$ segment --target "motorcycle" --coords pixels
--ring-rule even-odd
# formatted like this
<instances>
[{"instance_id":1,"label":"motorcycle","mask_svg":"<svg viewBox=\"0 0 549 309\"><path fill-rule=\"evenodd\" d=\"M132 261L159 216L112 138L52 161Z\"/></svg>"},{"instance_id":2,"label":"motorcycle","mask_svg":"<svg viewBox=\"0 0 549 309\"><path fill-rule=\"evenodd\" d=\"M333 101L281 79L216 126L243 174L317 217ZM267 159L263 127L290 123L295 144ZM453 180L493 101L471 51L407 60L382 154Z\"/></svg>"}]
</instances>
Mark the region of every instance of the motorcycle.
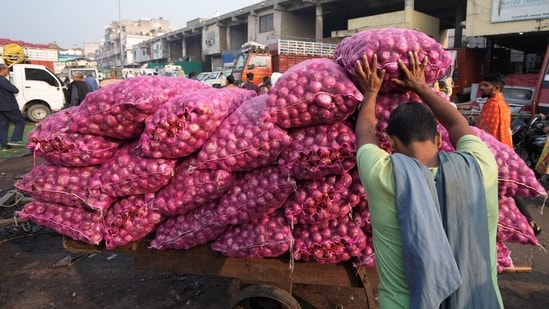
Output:
<instances>
[{"instance_id":1,"label":"motorcycle","mask_svg":"<svg viewBox=\"0 0 549 309\"><path fill-rule=\"evenodd\" d=\"M547 124L537 115L527 122L523 119L515 119L511 124L512 138L515 151L522 157L530 168L535 171L535 166L542 152L547 140L547 134L542 130ZM541 176L537 173L536 171L536 176Z\"/></svg>"}]
</instances>

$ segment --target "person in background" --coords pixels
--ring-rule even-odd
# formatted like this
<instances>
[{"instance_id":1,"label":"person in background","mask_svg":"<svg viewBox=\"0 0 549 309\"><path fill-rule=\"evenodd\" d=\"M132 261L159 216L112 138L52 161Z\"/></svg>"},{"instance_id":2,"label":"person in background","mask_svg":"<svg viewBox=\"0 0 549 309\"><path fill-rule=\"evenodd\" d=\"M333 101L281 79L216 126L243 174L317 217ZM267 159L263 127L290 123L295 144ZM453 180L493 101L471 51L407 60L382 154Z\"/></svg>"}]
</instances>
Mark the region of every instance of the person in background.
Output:
<instances>
[{"instance_id":1,"label":"person in background","mask_svg":"<svg viewBox=\"0 0 549 309\"><path fill-rule=\"evenodd\" d=\"M0 64L0 142L1 150L4 151L11 148L11 146L25 146L23 139L25 124L25 119L21 112L15 96L20 91L8 80L9 68L6 64ZM14 123L15 127L12 133L10 141L8 143L8 134L10 123Z\"/></svg>"},{"instance_id":2,"label":"person in background","mask_svg":"<svg viewBox=\"0 0 549 309\"><path fill-rule=\"evenodd\" d=\"M269 90L272 86L271 82L271 78L269 76L265 76L264 75L262 84L260 84L258 94L260 95L268 92Z\"/></svg>"},{"instance_id":3,"label":"person in background","mask_svg":"<svg viewBox=\"0 0 549 309\"><path fill-rule=\"evenodd\" d=\"M499 73L491 73L483 77L479 86L482 98L487 98L477 119L477 127L485 131L493 136L502 143L507 145L513 149L511 130L511 114L509 106L505 101L502 92L505 82L504 76Z\"/></svg>"},{"instance_id":4,"label":"person in background","mask_svg":"<svg viewBox=\"0 0 549 309\"><path fill-rule=\"evenodd\" d=\"M99 87L99 85L97 79L93 76L92 72L88 71L86 72L86 76L84 79L90 90L91 91L96 91Z\"/></svg>"},{"instance_id":5,"label":"person in background","mask_svg":"<svg viewBox=\"0 0 549 309\"><path fill-rule=\"evenodd\" d=\"M83 74L79 71L75 71L72 76L73 81L69 84L68 91L69 96L68 101L68 107L79 106L86 96L90 91L89 87L83 79Z\"/></svg>"},{"instance_id":6,"label":"person in background","mask_svg":"<svg viewBox=\"0 0 549 309\"><path fill-rule=\"evenodd\" d=\"M233 88L231 87L236 87L235 83L235 79L233 75L232 74L227 77L227 83L226 87Z\"/></svg>"},{"instance_id":7,"label":"person in background","mask_svg":"<svg viewBox=\"0 0 549 309\"><path fill-rule=\"evenodd\" d=\"M191 79L195 79L197 74L195 71L192 71L188 74L188 78Z\"/></svg>"},{"instance_id":8,"label":"person in background","mask_svg":"<svg viewBox=\"0 0 549 309\"><path fill-rule=\"evenodd\" d=\"M502 90L505 84L505 79L503 75L499 73L490 73L482 78L480 85L481 97L488 98L484 104L477 120L477 127L485 131L493 136L502 143L507 145L513 149L511 129L511 114L510 109L503 96ZM536 223L528 209L526 203L521 197L515 196L514 199L518 209L525 217L536 235L541 232L541 227Z\"/></svg>"},{"instance_id":9,"label":"person in background","mask_svg":"<svg viewBox=\"0 0 549 309\"><path fill-rule=\"evenodd\" d=\"M254 76L254 74L250 72L246 74L246 82L242 87L249 90L252 90L259 94L259 87L253 82Z\"/></svg>"},{"instance_id":10,"label":"person in background","mask_svg":"<svg viewBox=\"0 0 549 309\"><path fill-rule=\"evenodd\" d=\"M227 78L223 73L223 72L220 73L221 87L226 87L227 85Z\"/></svg>"},{"instance_id":11,"label":"person in background","mask_svg":"<svg viewBox=\"0 0 549 309\"><path fill-rule=\"evenodd\" d=\"M498 167L494 156L486 144L475 135L464 116L425 83L426 56L420 61L416 52L409 52L409 68L400 59L398 65L403 79L391 79L399 86L416 93L424 103L410 102L401 104L391 113L386 130L392 154L380 148L376 132L376 98L384 80L385 70L377 70L377 55L373 57L371 65L365 54L356 64L355 77L364 95L364 101L359 107L355 130L357 145L357 167L368 198L379 282L379 308L504 308L497 282L497 261L496 238L498 219ZM448 153L438 150L442 142L441 134L437 131L437 119L446 129L456 151Z\"/></svg>"}]
</instances>

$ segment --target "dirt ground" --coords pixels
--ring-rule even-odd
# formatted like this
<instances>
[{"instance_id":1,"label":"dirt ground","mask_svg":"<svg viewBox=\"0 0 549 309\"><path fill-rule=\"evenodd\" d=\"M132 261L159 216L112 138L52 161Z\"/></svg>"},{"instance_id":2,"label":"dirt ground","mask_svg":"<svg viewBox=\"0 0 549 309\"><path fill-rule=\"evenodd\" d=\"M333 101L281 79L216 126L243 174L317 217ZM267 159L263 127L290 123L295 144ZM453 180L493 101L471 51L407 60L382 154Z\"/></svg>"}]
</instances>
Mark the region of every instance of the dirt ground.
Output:
<instances>
[{"instance_id":1,"label":"dirt ground","mask_svg":"<svg viewBox=\"0 0 549 309\"><path fill-rule=\"evenodd\" d=\"M30 225L11 225L0 227L0 308L18 309L27 308L183 308L226 308L238 280L228 278L139 270L134 267L134 255L126 253L103 252L96 254L86 255L71 253L64 248L61 236L50 230L31 223ZM535 308L549 308L549 254L533 246L512 245L513 255L516 264L531 266L533 271L529 273L501 274L499 280L506 308L514 309ZM42 160L29 155L16 158L0 159L0 198L13 188L14 182ZM549 232L549 219L534 209L532 213L545 230L540 235L540 242L546 246ZM0 219L11 218L17 207L1 208ZM315 305L303 303L302 308L335 308L318 301ZM340 308L365 308L358 301L350 302ZM320 292L326 295L333 293L333 289ZM539 200L533 200L532 207L539 204Z\"/></svg>"}]
</instances>

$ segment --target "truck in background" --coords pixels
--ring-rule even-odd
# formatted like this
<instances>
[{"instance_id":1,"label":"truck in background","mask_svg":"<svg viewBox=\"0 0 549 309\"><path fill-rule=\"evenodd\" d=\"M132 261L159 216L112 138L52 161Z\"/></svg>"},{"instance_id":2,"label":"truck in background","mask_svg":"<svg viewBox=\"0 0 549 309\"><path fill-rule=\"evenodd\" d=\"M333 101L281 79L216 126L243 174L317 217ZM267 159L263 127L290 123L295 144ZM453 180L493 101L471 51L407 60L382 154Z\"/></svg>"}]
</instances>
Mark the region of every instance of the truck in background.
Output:
<instances>
[{"instance_id":1,"label":"truck in background","mask_svg":"<svg viewBox=\"0 0 549 309\"><path fill-rule=\"evenodd\" d=\"M103 79L103 74L98 71L98 66L96 61L89 60L85 59L76 59L74 60L66 61L63 68L58 76L63 80L67 86L72 80L72 74L77 71L80 71L85 77L88 72L92 74L93 77L95 77L98 83Z\"/></svg>"},{"instance_id":2,"label":"truck in background","mask_svg":"<svg viewBox=\"0 0 549 309\"><path fill-rule=\"evenodd\" d=\"M235 60L235 64L232 70L232 74L235 78L235 84L239 86L245 81L247 73L254 73L254 81L258 86L262 81L264 76L271 76L275 73L284 73L292 66L302 61L315 58L333 58L337 44L278 39L275 43L268 45L264 45L253 42L247 42L242 45L241 51Z\"/></svg>"},{"instance_id":3,"label":"truck in background","mask_svg":"<svg viewBox=\"0 0 549 309\"><path fill-rule=\"evenodd\" d=\"M19 90L16 98L22 113L30 120L34 122L40 122L53 112L61 110L65 105L65 86L59 77L50 69L46 66L42 65L29 63L23 48L18 46L5 46L2 54L1 61L10 67L10 80Z\"/></svg>"}]
</instances>

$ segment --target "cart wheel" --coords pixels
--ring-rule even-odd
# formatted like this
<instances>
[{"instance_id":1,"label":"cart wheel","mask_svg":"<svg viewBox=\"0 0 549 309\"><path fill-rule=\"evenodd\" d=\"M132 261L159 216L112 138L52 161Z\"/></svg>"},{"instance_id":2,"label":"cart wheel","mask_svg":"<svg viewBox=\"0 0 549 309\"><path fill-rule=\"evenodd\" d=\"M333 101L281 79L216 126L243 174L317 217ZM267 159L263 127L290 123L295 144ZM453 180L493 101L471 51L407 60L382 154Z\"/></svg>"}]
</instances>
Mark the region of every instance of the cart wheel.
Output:
<instances>
[{"instance_id":1,"label":"cart wheel","mask_svg":"<svg viewBox=\"0 0 549 309\"><path fill-rule=\"evenodd\" d=\"M258 308L265 309L301 309L300 305L292 295L283 289L274 286L266 285L253 285L239 291L231 300L229 305L229 309L248 309L252 308L254 309Z\"/></svg>"}]
</instances>

